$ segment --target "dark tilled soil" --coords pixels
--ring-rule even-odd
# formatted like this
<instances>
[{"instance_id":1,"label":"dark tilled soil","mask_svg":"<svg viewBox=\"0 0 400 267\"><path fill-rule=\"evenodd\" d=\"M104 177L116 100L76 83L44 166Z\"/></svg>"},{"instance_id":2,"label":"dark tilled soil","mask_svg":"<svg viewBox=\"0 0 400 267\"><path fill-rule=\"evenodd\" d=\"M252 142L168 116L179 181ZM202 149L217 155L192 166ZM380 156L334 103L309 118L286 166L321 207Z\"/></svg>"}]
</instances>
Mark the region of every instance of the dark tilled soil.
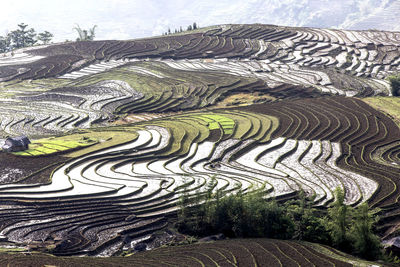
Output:
<instances>
[{"instance_id":1,"label":"dark tilled soil","mask_svg":"<svg viewBox=\"0 0 400 267\"><path fill-rule=\"evenodd\" d=\"M296 139L317 139L340 143L342 148L342 155L337 162L338 166L371 178L378 182L380 186L377 192L369 201L371 205L382 207L394 207L398 204L400 182L397 168L381 164L373 160L371 155L377 148L400 140L400 130L393 121L382 113L369 106L359 99L342 97L321 98L290 100L273 103L248 106L238 108L248 111L275 116L279 118L279 127L273 134L273 138L281 136Z\"/></svg>"},{"instance_id":2,"label":"dark tilled soil","mask_svg":"<svg viewBox=\"0 0 400 267\"><path fill-rule=\"evenodd\" d=\"M262 267L266 266L270 267L279 266L336 266L345 267L353 265L320 253L302 243L294 241L283 241L267 239L262 239L250 239L228 240L205 243L195 243L197 244L164 247L151 251L139 252L127 257L92 258L88 257L56 257L48 255L35 253L31 255L21 254L0 254L0 262L1 266L30 266L34 267L47 265L64 266L66 267L73 266L171 266L258 266ZM331 255L335 255L334 250Z\"/></svg>"},{"instance_id":3,"label":"dark tilled soil","mask_svg":"<svg viewBox=\"0 0 400 267\"><path fill-rule=\"evenodd\" d=\"M44 183L49 181L51 172L59 165L63 163L67 160L65 157L59 156L28 157L19 157L8 153L0 152L0 184L17 183L24 183L28 184L39 183Z\"/></svg>"}]
</instances>

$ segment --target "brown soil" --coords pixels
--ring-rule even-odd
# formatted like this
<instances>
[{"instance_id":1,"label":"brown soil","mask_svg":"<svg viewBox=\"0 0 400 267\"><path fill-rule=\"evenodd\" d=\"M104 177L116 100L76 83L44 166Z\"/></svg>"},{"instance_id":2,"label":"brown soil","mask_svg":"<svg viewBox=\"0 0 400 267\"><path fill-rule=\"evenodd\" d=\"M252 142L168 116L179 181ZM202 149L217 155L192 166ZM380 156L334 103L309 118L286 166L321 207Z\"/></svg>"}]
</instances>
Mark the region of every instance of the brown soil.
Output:
<instances>
[{"instance_id":1,"label":"brown soil","mask_svg":"<svg viewBox=\"0 0 400 267\"><path fill-rule=\"evenodd\" d=\"M400 194L400 184L398 168L381 164L373 160L371 155L377 147L400 140L400 131L396 124L388 117L356 98L336 97L321 98L290 100L273 103L256 105L239 108L243 110L272 115L278 117L280 122L278 130L274 132L273 137L283 136L295 139L313 139L328 140L334 142L341 142L343 155L337 162L338 166L371 178L378 182L380 186L376 193L369 202L374 206L393 208L397 205Z\"/></svg>"},{"instance_id":2,"label":"brown soil","mask_svg":"<svg viewBox=\"0 0 400 267\"><path fill-rule=\"evenodd\" d=\"M189 245L171 246L164 247L150 251L138 252L130 256L126 257L92 258L86 257L57 257L36 253L31 255L21 254L0 254L0 260L3 266L30 266L34 267L38 266L51 265L63 267L76 266L190 266L216 266L216 262L220 266L333 266L345 267L353 265L331 257L336 254L333 250L329 256L321 253L315 250L310 246L304 243L293 241L282 241L262 238L264 239L249 239L227 240L203 243L197 243ZM371 262L371 266L375 263Z\"/></svg>"},{"instance_id":3,"label":"brown soil","mask_svg":"<svg viewBox=\"0 0 400 267\"><path fill-rule=\"evenodd\" d=\"M61 156L53 156L31 157L22 157L7 153L3 152L0 152L0 167L1 165L0 172L1 184L14 183L22 183L27 184L40 183L44 183L49 181L51 172L58 166L65 162L67 159Z\"/></svg>"},{"instance_id":4,"label":"brown soil","mask_svg":"<svg viewBox=\"0 0 400 267\"><path fill-rule=\"evenodd\" d=\"M241 93L236 93L228 96L221 101L216 104L215 107L220 108L224 107L237 106L242 106L251 105L255 103L259 103L268 102L276 100L276 98L265 94L263 94L260 92L253 92L251 93L243 92Z\"/></svg>"}]
</instances>

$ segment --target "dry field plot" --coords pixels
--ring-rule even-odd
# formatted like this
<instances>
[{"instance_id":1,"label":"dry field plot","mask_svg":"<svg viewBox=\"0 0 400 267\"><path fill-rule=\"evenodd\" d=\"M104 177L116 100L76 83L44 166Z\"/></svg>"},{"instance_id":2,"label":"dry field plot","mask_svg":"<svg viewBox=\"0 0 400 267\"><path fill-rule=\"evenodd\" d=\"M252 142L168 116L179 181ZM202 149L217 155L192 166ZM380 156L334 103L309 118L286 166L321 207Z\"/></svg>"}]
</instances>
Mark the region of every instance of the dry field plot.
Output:
<instances>
[{"instance_id":1,"label":"dry field plot","mask_svg":"<svg viewBox=\"0 0 400 267\"><path fill-rule=\"evenodd\" d=\"M391 94L386 77L400 70L400 32L350 31L258 25L222 25L182 34L128 41L102 41L65 43L19 52L13 57L0 59L0 138L10 135L27 134L35 140L27 151L12 154L0 153L0 235L9 242L20 245L52 246L55 255L115 255L137 243L152 239L154 233L167 227L170 218L175 217L181 195L196 197L210 190L224 194L246 193L263 190L267 198L292 199L301 191L319 208L324 208L334 201L333 189L343 188L346 204L356 206L364 202L382 209L379 230L383 237L395 236L400 228L400 128L396 125L398 101ZM220 261L233 266L272 261L270 266L327 265L348 266L337 257L320 255L312 246L286 241L255 240L213 244L211 248L200 244L179 250L187 256L179 258L181 266L209 266ZM174 247L131 257L150 266L159 259L168 266ZM16 257L3 259L18 266L16 261L25 259ZM109 122L119 119L112 127Z\"/></svg>"}]
</instances>

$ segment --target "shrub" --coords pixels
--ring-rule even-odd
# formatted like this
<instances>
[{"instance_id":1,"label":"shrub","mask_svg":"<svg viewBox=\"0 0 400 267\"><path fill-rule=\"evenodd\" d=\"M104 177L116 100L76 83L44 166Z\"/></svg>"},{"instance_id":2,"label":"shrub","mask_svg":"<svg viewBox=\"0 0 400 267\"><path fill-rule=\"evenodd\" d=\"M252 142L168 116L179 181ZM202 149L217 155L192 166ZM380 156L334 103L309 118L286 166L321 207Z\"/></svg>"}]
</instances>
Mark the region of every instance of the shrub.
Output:
<instances>
[{"instance_id":1,"label":"shrub","mask_svg":"<svg viewBox=\"0 0 400 267\"><path fill-rule=\"evenodd\" d=\"M391 85L392 95L395 96L400 96L400 74L396 74L398 75L389 76L388 79Z\"/></svg>"},{"instance_id":2,"label":"shrub","mask_svg":"<svg viewBox=\"0 0 400 267\"><path fill-rule=\"evenodd\" d=\"M294 232L293 239L302 240L327 244L330 244L330 237L325 227L324 212L311 207L311 202L307 200L303 191L301 191L299 195L299 200L293 200L287 203L287 212L291 217L295 227Z\"/></svg>"},{"instance_id":3,"label":"shrub","mask_svg":"<svg viewBox=\"0 0 400 267\"><path fill-rule=\"evenodd\" d=\"M260 192L244 195L240 192L235 195L222 196L220 191L213 194L207 194L200 198L198 197L194 199L192 208L187 213L187 208L183 207L185 214L180 211L177 225L178 231L188 234L199 236L221 233L229 237L265 237L286 239L291 238L294 233L294 225L290 217L286 211L286 205L280 205L274 200L266 201L263 197L265 193Z\"/></svg>"},{"instance_id":4,"label":"shrub","mask_svg":"<svg viewBox=\"0 0 400 267\"><path fill-rule=\"evenodd\" d=\"M328 211L328 216L326 220L327 229L332 239L332 245L339 249L352 253L369 260L376 260L382 258L382 248L379 237L373 233L373 226L380 218L376 215L380 209L369 210L368 203L363 203L354 209L344 204L344 192L339 187L335 191L336 200Z\"/></svg>"},{"instance_id":5,"label":"shrub","mask_svg":"<svg viewBox=\"0 0 400 267\"><path fill-rule=\"evenodd\" d=\"M273 199L269 200L264 200L264 193L260 190L254 193L244 194L240 192L235 195L229 195L223 196L221 192L211 193L214 186L214 181L208 184L208 194L198 194L190 199L186 194L181 199L181 207L176 225L179 232L199 237L221 233L228 237L264 237L282 239L294 239L327 244L370 260L382 259L382 249L379 238L373 232L373 227L379 218L375 214L380 210L369 210L368 205L365 203L354 209L344 204L344 191L338 187L335 191L336 200L327 211L317 209L312 207L312 202L306 198L304 192L300 192L299 199L287 201L284 205Z\"/></svg>"},{"instance_id":6,"label":"shrub","mask_svg":"<svg viewBox=\"0 0 400 267\"><path fill-rule=\"evenodd\" d=\"M326 223L333 245L338 248L347 251L351 251L351 245L350 239L348 234L348 230L350 226L351 218L351 207L344 204L344 191L340 188L336 188L335 193L336 199L332 206L328 211L327 223Z\"/></svg>"},{"instance_id":7,"label":"shrub","mask_svg":"<svg viewBox=\"0 0 400 267\"><path fill-rule=\"evenodd\" d=\"M360 256L364 258L369 260L373 260L378 259L382 257L382 248L379 237L374 234L372 229L374 225L379 219L376 214L380 210L369 210L368 203L363 203L355 209L353 215L354 221L350 229L350 236L352 240L353 246L354 251Z\"/></svg>"},{"instance_id":8,"label":"shrub","mask_svg":"<svg viewBox=\"0 0 400 267\"><path fill-rule=\"evenodd\" d=\"M274 200L264 201L262 193L257 193L254 195L249 195L245 200L245 210L244 217L247 222L245 229L249 236L259 237L260 236L285 239L292 238L294 231L294 224L286 210L286 205L280 205Z\"/></svg>"}]
</instances>

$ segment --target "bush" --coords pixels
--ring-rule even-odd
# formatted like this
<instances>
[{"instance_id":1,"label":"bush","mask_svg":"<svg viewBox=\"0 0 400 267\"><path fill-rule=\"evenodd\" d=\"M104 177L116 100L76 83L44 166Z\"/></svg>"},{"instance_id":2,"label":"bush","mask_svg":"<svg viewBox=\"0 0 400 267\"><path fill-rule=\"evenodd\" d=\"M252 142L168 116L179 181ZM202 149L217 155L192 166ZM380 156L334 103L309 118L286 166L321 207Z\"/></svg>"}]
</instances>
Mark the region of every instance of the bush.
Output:
<instances>
[{"instance_id":1,"label":"bush","mask_svg":"<svg viewBox=\"0 0 400 267\"><path fill-rule=\"evenodd\" d=\"M295 227L294 232L293 239L302 240L327 244L331 244L329 234L325 226L326 222L324 219L324 211L318 210L311 207L311 202L306 199L303 191L301 191L299 195L301 197L297 200L294 200L287 203L287 207L286 211L289 215L294 223Z\"/></svg>"},{"instance_id":2,"label":"bush","mask_svg":"<svg viewBox=\"0 0 400 267\"><path fill-rule=\"evenodd\" d=\"M244 197L243 202L244 209L242 213L243 226L242 229L245 234L241 236L256 237L264 237L286 239L292 238L294 231L294 224L286 210L286 205L280 205L274 200L265 201L262 191L254 194Z\"/></svg>"},{"instance_id":3,"label":"bush","mask_svg":"<svg viewBox=\"0 0 400 267\"><path fill-rule=\"evenodd\" d=\"M199 194L191 198L185 194L181 197L180 208L176 225L179 232L190 235L200 237L222 233L228 237L263 237L283 239L294 239L327 244L369 260L383 259L382 249L379 238L373 232L374 224L378 221L377 210L369 210L368 205L365 203L356 208L352 208L344 204L344 192L339 188L335 190L336 200L328 210L318 210L312 207L312 202L305 197L304 192L300 192L299 199L288 201L284 204L279 203L275 200L264 200L264 193L260 190L255 193L247 194L239 193L225 196L219 191L211 193L216 184L213 179L208 185L208 193Z\"/></svg>"},{"instance_id":4,"label":"bush","mask_svg":"<svg viewBox=\"0 0 400 267\"><path fill-rule=\"evenodd\" d=\"M396 74L398 75L389 76L388 79L391 85L392 95L395 96L400 96L400 74Z\"/></svg>"},{"instance_id":5,"label":"bush","mask_svg":"<svg viewBox=\"0 0 400 267\"><path fill-rule=\"evenodd\" d=\"M375 214L380 210L369 210L368 204L364 203L355 209L353 214L354 222L351 227L349 235L350 235L353 245L353 249L356 253L358 255L368 260L373 260L378 259L382 257L382 248L379 237L374 234L372 229L374 225L378 220L378 218Z\"/></svg>"},{"instance_id":6,"label":"bush","mask_svg":"<svg viewBox=\"0 0 400 267\"><path fill-rule=\"evenodd\" d=\"M383 255L382 247L378 236L373 233L373 226L380 218L376 215L380 209L369 210L368 204L364 203L355 208L354 209L344 204L344 193L339 187L335 191L336 200L328 211L328 215L325 220L326 220L327 229L332 240L332 245L339 249L356 255L369 260L374 260L381 259Z\"/></svg>"},{"instance_id":7,"label":"bush","mask_svg":"<svg viewBox=\"0 0 400 267\"><path fill-rule=\"evenodd\" d=\"M351 220L351 215L352 211L350 207L344 204L344 191L340 188L336 188L335 193L336 199L332 206L328 211L328 216L326 219L326 227L329 232L332 242L332 244L337 248L349 252L351 251L351 244L348 230L350 226Z\"/></svg>"},{"instance_id":8,"label":"bush","mask_svg":"<svg viewBox=\"0 0 400 267\"><path fill-rule=\"evenodd\" d=\"M228 237L263 237L287 239L292 237L295 228L291 218L286 211L286 205L280 205L274 200L266 201L263 197L264 194L261 192L245 195L239 192L235 195L222 196L218 190L214 195L210 193L200 197L196 197L191 201L184 197L186 203L192 202L190 210L186 207L181 207L181 212L179 213L177 227L180 232L187 234L198 236L203 236L221 233Z\"/></svg>"}]
</instances>

